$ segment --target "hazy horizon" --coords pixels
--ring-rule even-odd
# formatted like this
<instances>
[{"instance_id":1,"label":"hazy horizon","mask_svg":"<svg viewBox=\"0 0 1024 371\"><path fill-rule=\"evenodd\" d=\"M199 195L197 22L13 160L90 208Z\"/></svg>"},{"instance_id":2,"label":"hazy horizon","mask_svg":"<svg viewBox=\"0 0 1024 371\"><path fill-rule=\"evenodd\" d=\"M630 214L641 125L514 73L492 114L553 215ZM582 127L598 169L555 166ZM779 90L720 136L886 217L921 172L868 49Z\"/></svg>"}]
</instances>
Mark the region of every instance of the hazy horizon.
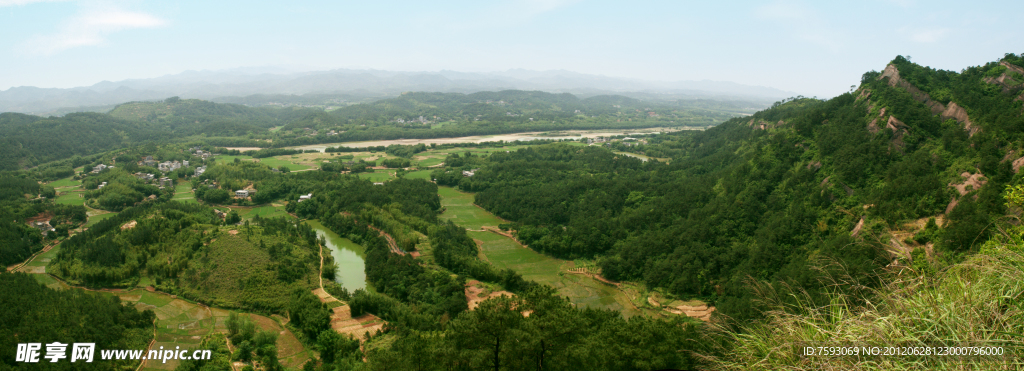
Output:
<instances>
[{"instance_id":1,"label":"hazy horizon","mask_svg":"<svg viewBox=\"0 0 1024 371\"><path fill-rule=\"evenodd\" d=\"M619 78L665 82L710 80L773 88L809 96L830 97L846 91L866 71L879 70L896 55L910 55L915 62L936 68L955 70L996 60L1008 52L1021 52L1024 32L1011 17L1024 9L1020 2L991 2L983 6L965 6L957 3L904 0L874 0L853 4L825 4L799 1L746 2L722 4L651 1L626 5L600 1L566 0L510 0L486 4L454 0L437 5L415 2L340 4L329 2L280 3L123 1L117 0L0 0L0 17L7 18L0 27L0 48L7 57L0 61L0 91L21 86L60 88L89 86L99 82L154 78L186 72L281 67L303 71L354 69L413 72L451 71L489 73L520 69L535 71L561 70Z\"/></svg>"}]
</instances>

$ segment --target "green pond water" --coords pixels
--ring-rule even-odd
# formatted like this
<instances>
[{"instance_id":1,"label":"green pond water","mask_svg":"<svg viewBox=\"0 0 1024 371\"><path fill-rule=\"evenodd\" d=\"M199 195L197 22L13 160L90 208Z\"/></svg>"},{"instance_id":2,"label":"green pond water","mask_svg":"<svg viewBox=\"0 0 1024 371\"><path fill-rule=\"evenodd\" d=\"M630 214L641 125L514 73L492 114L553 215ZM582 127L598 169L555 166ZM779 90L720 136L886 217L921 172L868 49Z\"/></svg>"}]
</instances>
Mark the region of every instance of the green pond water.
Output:
<instances>
[{"instance_id":1,"label":"green pond water","mask_svg":"<svg viewBox=\"0 0 1024 371\"><path fill-rule=\"evenodd\" d=\"M353 242L346 238L342 237L325 227L316 220L310 220L305 222L314 229L319 237L323 237L326 241L326 246L329 250L337 267L335 281L350 292L360 289L367 289L367 285L364 266L365 251L364 247Z\"/></svg>"}]
</instances>

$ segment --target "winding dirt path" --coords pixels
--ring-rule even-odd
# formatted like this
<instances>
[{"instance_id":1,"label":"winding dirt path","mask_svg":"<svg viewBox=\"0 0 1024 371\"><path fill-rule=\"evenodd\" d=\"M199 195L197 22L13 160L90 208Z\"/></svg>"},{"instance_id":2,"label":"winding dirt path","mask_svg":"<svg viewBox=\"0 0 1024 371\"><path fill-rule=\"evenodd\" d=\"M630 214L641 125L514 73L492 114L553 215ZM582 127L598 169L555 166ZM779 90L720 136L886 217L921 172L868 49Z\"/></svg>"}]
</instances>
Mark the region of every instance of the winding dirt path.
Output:
<instances>
[{"instance_id":1,"label":"winding dirt path","mask_svg":"<svg viewBox=\"0 0 1024 371\"><path fill-rule=\"evenodd\" d=\"M6 270L10 272L14 272L32 262L36 257L49 251L54 247L60 244L63 241L57 241L43 248L43 249L35 253L23 262L7 267Z\"/></svg>"},{"instance_id":2,"label":"winding dirt path","mask_svg":"<svg viewBox=\"0 0 1024 371\"><path fill-rule=\"evenodd\" d=\"M409 254L403 251L398 247L397 243L392 236L380 229L368 223L367 222L367 226L372 229L379 232L381 236L384 236L388 242L390 251L396 254L400 255Z\"/></svg>"}]
</instances>

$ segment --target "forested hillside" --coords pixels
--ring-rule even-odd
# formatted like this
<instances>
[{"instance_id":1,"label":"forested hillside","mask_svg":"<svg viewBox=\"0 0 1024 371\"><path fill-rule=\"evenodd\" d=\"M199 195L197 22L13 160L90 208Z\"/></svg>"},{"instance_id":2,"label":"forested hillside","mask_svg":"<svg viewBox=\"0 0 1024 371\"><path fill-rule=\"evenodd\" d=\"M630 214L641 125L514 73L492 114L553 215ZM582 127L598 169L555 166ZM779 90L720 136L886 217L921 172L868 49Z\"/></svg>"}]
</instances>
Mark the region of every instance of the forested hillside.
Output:
<instances>
[{"instance_id":1,"label":"forested hillside","mask_svg":"<svg viewBox=\"0 0 1024 371\"><path fill-rule=\"evenodd\" d=\"M93 154L139 142L164 140L169 135L168 131L136 122L118 119L107 115L95 113L76 113L61 117L43 118L14 113L1 113L0 118L0 170L15 170L34 166L52 161Z\"/></svg>"},{"instance_id":2,"label":"forested hillside","mask_svg":"<svg viewBox=\"0 0 1024 371\"><path fill-rule=\"evenodd\" d=\"M742 112L752 112L751 108L742 108L745 102L689 101L684 102L644 101L618 96L602 96L580 99L570 94L552 94L540 92L503 91L470 94L412 93L372 103L358 104L327 112L320 108L286 107L254 107L173 97L158 102L135 102L118 105L108 113L75 113L60 117L45 118L15 113L0 113L0 171L26 169L48 162L92 155L113 149L143 144L202 141L209 145L275 148L310 144L409 138L435 138L555 130L698 126L715 125Z\"/></svg>"},{"instance_id":3,"label":"forested hillside","mask_svg":"<svg viewBox=\"0 0 1024 371\"><path fill-rule=\"evenodd\" d=\"M860 89L825 101L795 98L749 117L733 119L705 132L664 135L628 149L637 153L671 157L670 163L646 162L595 148L582 149L561 145L493 154L486 158L448 158L448 173L480 167L472 178L434 177L478 194L477 204L515 223L518 237L533 249L562 258L598 257L604 276L617 280L639 280L653 287L663 287L680 296L702 298L716 303L720 312L736 318L758 317L750 281L778 282L809 291L814 299L823 301L821 277L842 274L873 287L895 255L906 259L895 263L940 266L956 262L978 249L996 228L992 226L1006 211L1000 192L1015 181L1021 150L1021 85L1015 79L1020 57L1009 55L1002 61L954 72L931 70L898 57L883 72L865 73ZM891 238L909 232L912 238Z\"/></svg>"},{"instance_id":4,"label":"forested hillside","mask_svg":"<svg viewBox=\"0 0 1024 371\"><path fill-rule=\"evenodd\" d=\"M288 304L293 290L307 291L316 281L319 260L316 235L304 225L295 225L283 220L265 219L238 227L220 228L222 222L209 207L178 202L144 203L126 210L93 226L62 243L60 251L52 265L52 273L70 282L99 287L131 287L143 278L151 280L156 288L194 300L226 308L243 308L267 313L282 312Z\"/></svg>"},{"instance_id":5,"label":"forested hillside","mask_svg":"<svg viewBox=\"0 0 1024 371\"><path fill-rule=\"evenodd\" d=\"M100 349L144 349L153 337L153 326L156 316L152 310L139 311L132 307L123 305L117 297L79 290L54 290L39 283L29 275L22 273L9 273L4 271L0 273L0 302L4 303L0 308L0 345L5 349L0 355L0 370L30 369L49 370L132 370L137 368L138 361L116 360L100 360ZM95 343L94 363L80 361L72 364L69 358L53 364L45 357L45 346L38 356L39 363L28 366L23 362L15 362L16 349L20 343L36 343L47 344L56 342L68 344L67 354L71 354L71 343Z\"/></svg>"},{"instance_id":6,"label":"forested hillside","mask_svg":"<svg viewBox=\"0 0 1024 371\"><path fill-rule=\"evenodd\" d=\"M281 125L320 110L296 108L253 108L238 104L216 103L195 99L181 99L173 97L161 102L138 102L119 105L108 113L113 117L127 120L142 121L172 131L174 135L184 137L196 135L203 135L211 137L220 137L243 136L250 134L260 134L272 127Z\"/></svg>"}]
</instances>

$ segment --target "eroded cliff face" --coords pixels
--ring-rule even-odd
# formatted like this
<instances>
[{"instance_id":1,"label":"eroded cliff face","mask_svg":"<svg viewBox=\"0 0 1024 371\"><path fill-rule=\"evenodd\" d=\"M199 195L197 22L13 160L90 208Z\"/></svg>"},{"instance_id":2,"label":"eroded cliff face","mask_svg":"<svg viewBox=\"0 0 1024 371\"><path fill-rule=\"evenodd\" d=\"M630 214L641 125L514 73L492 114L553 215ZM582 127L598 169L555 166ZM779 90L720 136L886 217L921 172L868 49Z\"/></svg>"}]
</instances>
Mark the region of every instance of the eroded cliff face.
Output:
<instances>
[{"instance_id":1,"label":"eroded cliff face","mask_svg":"<svg viewBox=\"0 0 1024 371\"><path fill-rule=\"evenodd\" d=\"M970 136L977 134L981 129L971 121L965 109L961 107L954 102L950 102L948 106L932 99L929 94L925 93L915 86L900 77L898 69L895 65L889 64L878 78L880 79L888 78L888 83L890 86L897 87L904 89L911 93L912 97L928 106L933 114L939 115L944 120L953 119L961 123Z\"/></svg>"}]
</instances>

